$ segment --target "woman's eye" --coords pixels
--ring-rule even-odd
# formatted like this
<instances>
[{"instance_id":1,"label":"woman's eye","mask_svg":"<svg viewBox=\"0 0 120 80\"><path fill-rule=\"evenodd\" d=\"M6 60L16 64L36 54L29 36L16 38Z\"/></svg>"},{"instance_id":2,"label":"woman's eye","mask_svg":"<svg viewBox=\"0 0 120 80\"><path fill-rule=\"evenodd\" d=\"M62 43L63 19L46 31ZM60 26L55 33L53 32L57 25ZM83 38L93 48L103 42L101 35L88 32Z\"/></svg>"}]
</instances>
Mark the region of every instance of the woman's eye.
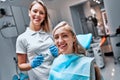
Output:
<instances>
[{"instance_id":1,"label":"woman's eye","mask_svg":"<svg viewBox=\"0 0 120 80\"><path fill-rule=\"evenodd\" d=\"M58 39L60 37L56 36L55 35L54 39Z\"/></svg>"},{"instance_id":2,"label":"woman's eye","mask_svg":"<svg viewBox=\"0 0 120 80\"><path fill-rule=\"evenodd\" d=\"M37 13L37 10L33 10L34 13Z\"/></svg>"},{"instance_id":3,"label":"woman's eye","mask_svg":"<svg viewBox=\"0 0 120 80\"><path fill-rule=\"evenodd\" d=\"M68 35L63 35L64 38L68 37Z\"/></svg>"},{"instance_id":4,"label":"woman's eye","mask_svg":"<svg viewBox=\"0 0 120 80\"><path fill-rule=\"evenodd\" d=\"M39 11L39 14L44 15L45 13L41 11L40 13Z\"/></svg>"},{"instance_id":5,"label":"woman's eye","mask_svg":"<svg viewBox=\"0 0 120 80\"><path fill-rule=\"evenodd\" d=\"M46 13L42 11L39 11L40 16L41 15L44 15ZM34 13L38 13L38 10L33 10Z\"/></svg>"}]
</instances>

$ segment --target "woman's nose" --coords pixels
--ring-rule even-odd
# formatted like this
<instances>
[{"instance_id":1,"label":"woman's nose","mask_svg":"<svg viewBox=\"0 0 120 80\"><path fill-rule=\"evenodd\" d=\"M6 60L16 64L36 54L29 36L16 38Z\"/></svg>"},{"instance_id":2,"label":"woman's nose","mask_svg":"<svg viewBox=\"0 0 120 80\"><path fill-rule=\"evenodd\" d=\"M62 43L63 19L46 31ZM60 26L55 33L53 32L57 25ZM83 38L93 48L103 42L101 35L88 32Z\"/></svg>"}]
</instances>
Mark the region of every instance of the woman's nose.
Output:
<instances>
[{"instance_id":1,"label":"woman's nose","mask_svg":"<svg viewBox=\"0 0 120 80\"><path fill-rule=\"evenodd\" d=\"M61 43L64 41L62 37L59 37L58 42Z\"/></svg>"},{"instance_id":2,"label":"woman's nose","mask_svg":"<svg viewBox=\"0 0 120 80\"><path fill-rule=\"evenodd\" d=\"M39 16L40 14L41 13L37 12L36 15Z\"/></svg>"}]
</instances>

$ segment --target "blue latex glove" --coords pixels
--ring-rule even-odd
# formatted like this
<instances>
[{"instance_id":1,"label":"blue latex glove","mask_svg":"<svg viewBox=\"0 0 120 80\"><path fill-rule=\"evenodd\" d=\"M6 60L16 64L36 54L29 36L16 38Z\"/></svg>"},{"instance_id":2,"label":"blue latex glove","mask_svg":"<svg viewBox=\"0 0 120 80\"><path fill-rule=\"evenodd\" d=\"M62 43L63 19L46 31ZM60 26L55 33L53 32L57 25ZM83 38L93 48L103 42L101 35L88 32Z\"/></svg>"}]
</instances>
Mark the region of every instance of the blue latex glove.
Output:
<instances>
[{"instance_id":1,"label":"blue latex glove","mask_svg":"<svg viewBox=\"0 0 120 80\"><path fill-rule=\"evenodd\" d=\"M43 63L44 57L41 55L39 55L35 57L31 63L31 67L34 68L41 65Z\"/></svg>"},{"instance_id":2,"label":"blue latex glove","mask_svg":"<svg viewBox=\"0 0 120 80\"><path fill-rule=\"evenodd\" d=\"M50 46L49 49L51 53L54 57L57 57L59 55L57 46L53 45L54 46Z\"/></svg>"},{"instance_id":3,"label":"blue latex glove","mask_svg":"<svg viewBox=\"0 0 120 80\"><path fill-rule=\"evenodd\" d=\"M20 79L21 80L28 80L28 78L29 78L27 74L21 73L19 73ZM19 80L19 79L18 78L18 80Z\"/></svg>"}]
</instances>

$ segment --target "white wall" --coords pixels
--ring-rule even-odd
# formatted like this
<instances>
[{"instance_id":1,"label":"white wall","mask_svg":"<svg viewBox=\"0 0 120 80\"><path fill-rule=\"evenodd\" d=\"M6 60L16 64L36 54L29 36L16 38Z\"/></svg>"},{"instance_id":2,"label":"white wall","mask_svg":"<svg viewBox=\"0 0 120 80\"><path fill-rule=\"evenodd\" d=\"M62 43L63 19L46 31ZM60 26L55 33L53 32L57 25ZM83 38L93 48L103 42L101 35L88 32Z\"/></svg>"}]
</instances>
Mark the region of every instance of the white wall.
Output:
<instances>
[{"instance_id":1,"label":"white wall","mask_svg":"<svg viewBox=\"0 0 120 80\"><path fill-rule=\"evenodd\" d=\"M0 49L0 77L1 75L0 80L7 80L11 79L12 76L15 72L15 65L13 59L13 58L15 55L15 51L14 46L12 42L12 39L8 39L4 38L0 33L0 46L1 44ZM2 28L3 24L3 22L7 22L6 21L11 23L14 24L13 17L5 16L1 18L0 19L0 28ZM5 6L3 5L1 6L0 5L0 9L2 7L3 8L4 8L7 14L11 15L10 9L9 6Z\"/></svg>"},{"instance_id":2,"label":"white wall","mask_svg":"<svg viewBox=\"0 0 120 80\"><path fill-rule=\"evenodd\" d=\"M17 36L13 38L5 38L1 35L3 34L0 34L0 46L1 44L0 49L0 77L1 75L0 80L12 80L13 75L17 74L16 73L16 65L14 59L13 61L13 57L16 57L15 47L16 39ZM5 16L1 18L0 19L0 28L2 28L3 24L3 22L7 22L6 21L11 23L13 25L17 25L15 26L19 29L18 32L20 35L23 31L24 33L25 27L25 23L23 17L23 15L21 11L21 8L13 6L12 9L13 10L10 10L10 6L9 5L5 6L7 5L2 5L2 9L3 7L7 13L7 15L12 15L10 16ZM11 11L13 11L13 15L12 13ZM1 4L0 6L1 8ZM14 20L15 18L15 22Z\"/></svg>"},{"instance_id":3,"label":"white wall","mask_svg":"<svg viewBox=\"0 0 120 80\"><path fill-rule=\"evenodd\" d=\"M12 80L13 75L17 74L16 73L16 65L14 59L13 61L13 57L16 57L15 46L16 41L16 37L12 38L4 38L0 33L0 80ZM0 3L0 8L3 7L1 8L5 8L5 10L7 13L7 15L11 15L11 17L5 16L2 18L0 18L0 28L2 28L3 22L9 21L10 22L13 24L16 24L16 26L18 29L19 34L22 34L20 33L24 32L26 23L28 25L29 20L28 16L25 15L29 12L28 11L26 8L28 7L29 1L32 1L30 0L20 0L10 1L10 2L9 4L8 0L6 1L8 2L2 3ZM12 8L11 6L13 13L13 15L10 9L10 6L10 5L14 6ZM20 11L22 10L25 12ZM15 18L15 23L14 21Z\"/></svg>"},{"instance_id":4,"label":"white wall","mask_svg":"<svg viewBox=\"0 0 120 80\"><path fill-rule=\"evenodd\" d=\"M115 1L111 0L104 0L105 9L107 14L108 21L111 34L115 34L116 33L116 29L120 26L120 9L119 11L120 5L120 0L113 0ZM120 42L120 36L115 36L117 37L110 37L113 50L114 56L116 58L120 57L120 47L116 47L116 43Z\"/></svg>"},{"instance_id":5,"label":"white wall","mask_svg":"<svg viewBox=\"0 0 120 80\"><path fill-rule=\"evenodd\" d=\"M22 13L21 8L16 6L12 6L12 9L15 20L18 31L19 34L23 33L25 30L25 24L24 17ZM28 14L28 13L29 12L25 13ZM26 11L25 10L25 12L26 12Z\"/></svg>"},{"instance_id":6,"label":"white wall","mask_svg":"<svg viewBox=\"0 0 120 80\"><path fill-rule=\"evenodd\" d=\"M46 1L45 4L47 6L48 12L49 13L52 24L52 27L55 27L59 21L60 22L62 20L60 8L61 7L61 3L58 2L58 0L53 0L51 1ZM59 0L59 1L60 1L61 0Z\"/></svg>"},{"instance_id":7,"label":"white wall","mask_svg":"<svg viewBox=\"0 0 120 80\"><path fill-rule=\"evenodd\" d=\"M67 21L68 23L74 27L72 19L71 10L70 12L70 7L73 6L86 2L88 0L68 0L70 1L66 0L56 0L58 1L53 0L50 4L50 1L49 3L47 2L48 9L49 8L53 10L55 10L53 11L57 13L55 13L57 17L57 22L56 20L55 25L59 22L63 20ZM86 14L88 15L87 12ZM51 15L51 14L50 13L50 15ZM53 15L53 14L52 13L52 15ZM79 18L79 17L78 16L78 18ZM53 20L53 22L54 22L54 21ZM78 27L79 29L79 26ZM78 30L78 32L79 32L79 31Z\"/></svg>"},{"instance_id":8,"label":"white wall","mask_svg":"<svg viewBox=\"0 0 120 80\"><path fill-rule=\"evenodd\" d=\"M1 74L0 80L12 80L12 75L16 74L15 73L15 64L13 58L15 55L15 51L14 47L12 43L12 40L10 39L4 39L0 34L0 46L1 44L0 49L0 76Z\"/></svg>"},{"instance_id":9,"label":"white wall","mask_svg":"<svg viewBox=\"0 0 120 80\"><path fill-rule=\"evenodd\" d=\"M62 20L66 20L67 21L73 26L73 23L71 14L70 10L70 6L74 6L75 5L80 4L86 1L87 0L68 0L70 1L66 0L60 0L59 2L60 6L59 4L60 9L60 13L61 13ZM61 4L62 4L62 5L61 6Z\"/></svg>"}]
</instances>

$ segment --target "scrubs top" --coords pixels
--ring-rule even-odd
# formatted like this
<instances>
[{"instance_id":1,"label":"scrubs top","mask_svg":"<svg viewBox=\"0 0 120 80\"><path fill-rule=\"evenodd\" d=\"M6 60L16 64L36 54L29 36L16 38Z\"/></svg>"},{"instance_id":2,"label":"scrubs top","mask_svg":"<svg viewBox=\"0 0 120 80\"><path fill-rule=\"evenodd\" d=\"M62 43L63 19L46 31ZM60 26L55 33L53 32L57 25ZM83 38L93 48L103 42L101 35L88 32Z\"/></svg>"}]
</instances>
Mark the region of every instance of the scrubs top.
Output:
<instances>
[{"instance_id":1,"label":"scrubs top","mask_svg":"<svg viewBox=\"0 0 120 80\"><path fill-rule=\"evenodd\" d=\"M16 53L25 54L27 54L28 62L30 62L31 64L31 62L35 56L40 55L38 54L42 54L44 57L44 62L39 66L28 71L28 73L30 80L48 80L49 71L51 67L52 61L53 63L54 58L51 53L50 54L49 48L51 45L55 45L54 44L53 40L50 34L43 31L44 30L36 31L38 32L33 31L28 27L24 33L23 33L19 36L18 37L16 43Z\"/></svg>"}]
</instances>

